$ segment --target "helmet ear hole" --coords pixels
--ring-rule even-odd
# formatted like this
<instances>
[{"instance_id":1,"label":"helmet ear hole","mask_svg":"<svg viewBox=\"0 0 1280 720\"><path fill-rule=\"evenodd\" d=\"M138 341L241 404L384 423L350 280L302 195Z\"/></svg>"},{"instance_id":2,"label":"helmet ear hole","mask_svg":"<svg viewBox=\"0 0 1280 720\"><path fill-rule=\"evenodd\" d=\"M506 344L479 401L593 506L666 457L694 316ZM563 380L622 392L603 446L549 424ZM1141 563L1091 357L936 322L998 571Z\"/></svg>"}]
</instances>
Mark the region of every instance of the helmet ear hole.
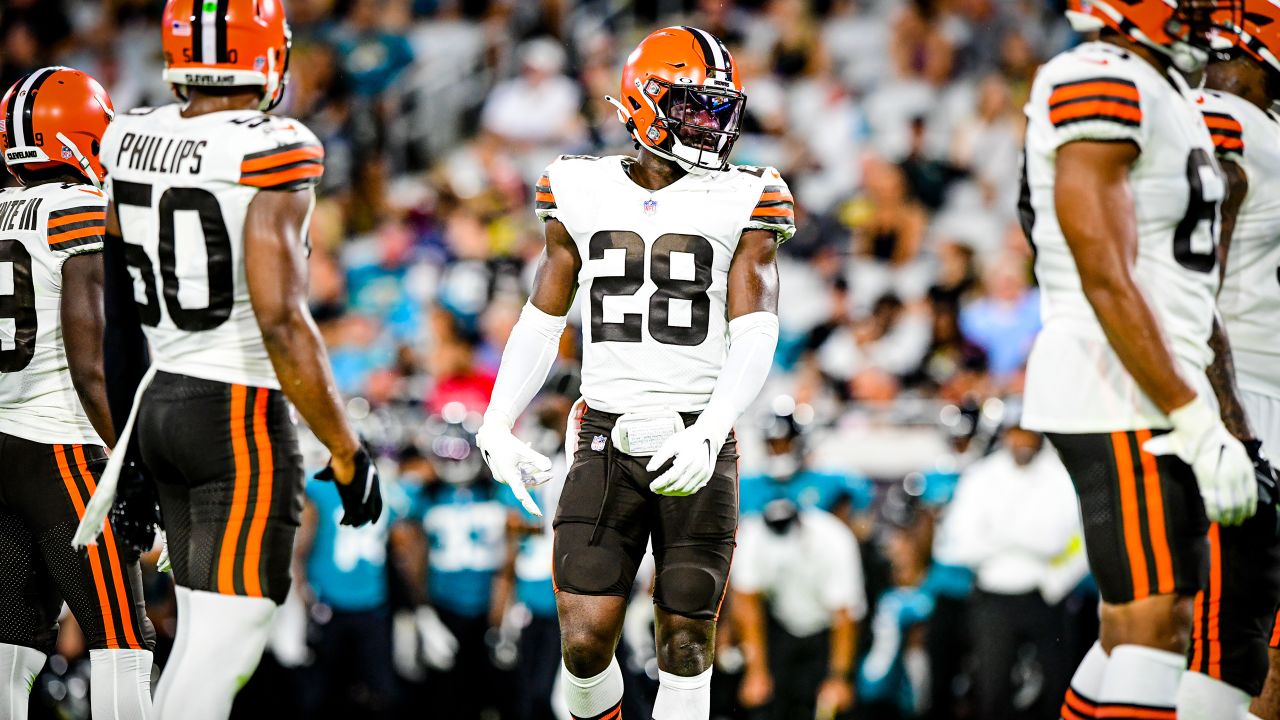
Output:
<instances>
[{"instance_id":1,"label":"helmet ear hole","mask_svg":"<svg viewBox=\"0 0 1280 720\"><path fill-rule=\"evenodd\" d=\"M628 95L627 98L631 106L633 111L637 111L641 109L641 104L632 97Z\"/></svg>"},{"instance_id":2,"label":"helmet ear hole","mask_svg":"<svg viewBox=\"0 0 1280 720\"><path fill-rule=\"evenodd\" d=\"M96 156L100 154L100 144L98 140L94 139L91 143L92 154Z\"/></svg>"}]
</instances>

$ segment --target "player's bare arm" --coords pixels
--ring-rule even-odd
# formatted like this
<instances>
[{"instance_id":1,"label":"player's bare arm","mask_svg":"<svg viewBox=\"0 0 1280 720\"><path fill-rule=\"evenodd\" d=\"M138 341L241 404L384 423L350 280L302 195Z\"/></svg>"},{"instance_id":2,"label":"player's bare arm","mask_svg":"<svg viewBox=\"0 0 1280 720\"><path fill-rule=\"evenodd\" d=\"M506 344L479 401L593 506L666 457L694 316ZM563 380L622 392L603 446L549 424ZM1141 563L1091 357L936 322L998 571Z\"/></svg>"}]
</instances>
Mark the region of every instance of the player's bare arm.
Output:
<instances>
[{"instance_id":1,"label":"player's bare arm","mask_svg":"<svg viewBox=\"0 0 1280 720\"><path fill-rule=\"evenodd\" d=\"M335 479L341 484L351 484L355 474L360 441L344 416L342 403L328 363L327 351L307 307L307 271L305 246L301 231L314 200L312 191L260 191L250 204L245 223L245 264L251 300L265 344L283 391L315 434L332 454Z\"/></svg>"},{"instance_id":2,"label":"player's bare arm","mask_svg":"<svg viewBox=\"0 0 1280 720\"><path fill-rule=\"evenodd\" d=\"M1232 435L1243 442L1253 441L1255 436L1241 402L1236 384L1236 375L1225 325L1216 310L1213 329L1209 342L1214 354L1214 359L1207 369L1206 374L1215 393L1223 422ZM1224 276L1230 250L1231 240L1239 209L1248 191L1248 180L1244 171L1238 163L1220 158L1220 166L1227 180L1227 196L1222 207L1222 220L1220 238L1218 246L1219 272Z\"/></svg>"},{"instance_id":3,"label":"player's bare arm","mask_svg":"<svg viewBox=\"0 0 1280 720\"><path fill-rule=\"evenodd\" d=\"M1059 223L1078 268L1084 294L1092 306L1112 348L1144 393L1166 414L1195 400L1196 392L1180 374L1157 319L1132 274L1138 243L1135 209L1128 183L1129 167L1139 158L1139 149L1134 143L1072 142L1058 149L1055 201Z\"/></svg>"},{"instance_id":4,"label":"player's bare arm","mask_svg":"<svg viewBox=\"0 0 1280 720\"><path fill-rule=\"evenodd\" d=\"M778 241L775 233L763 230L747 230L742 235L729 270L727 307L730 320L755 312L767 312L777 314L779 288L778 269L776 264Z\"/></svg>"},{"instance_id":5,"label":"player's bare arm","mask_svg":"<svg viewBox=\"0 0 1280 720\"><path fill-rule=\"evenodd\" d=\"M550 219L544 225L546 247L544 255L536 271L530 302L541 311L553 316L564 316L568 313L577 289L577 275L581 268L582 262L573 239L560 220Z\"/></svg>"},{"instance_id":6,"label":"player's bare arm","mask_svg":"<svg viewBox=\"0 0 1280 720\"><path fill-rule=\"evenodd\" d=\"M102 342L104 323L103 300L103 262L101 253L81 254L70 258L62 266L63 289L60 310L64 342L71 379L87 416L98 434L109 447L114 446L116 438L107 397Z\"/></svg>"}]
</instances>

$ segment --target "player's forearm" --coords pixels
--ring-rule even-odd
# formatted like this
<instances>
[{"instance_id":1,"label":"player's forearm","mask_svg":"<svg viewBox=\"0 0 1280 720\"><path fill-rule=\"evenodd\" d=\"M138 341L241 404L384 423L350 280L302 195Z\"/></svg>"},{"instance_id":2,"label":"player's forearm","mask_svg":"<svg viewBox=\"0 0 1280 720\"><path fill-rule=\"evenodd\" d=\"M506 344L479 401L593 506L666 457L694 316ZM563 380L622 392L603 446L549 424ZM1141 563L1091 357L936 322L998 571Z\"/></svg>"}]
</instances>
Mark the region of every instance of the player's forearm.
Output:
<instances>
[{"instance_id":1,"label":"player's forearm","mask_svg":"<svg viewBox=\"0 0 1280 720\"><path fill-rule=\"evenodd\" d=\"M759 311L735 318L729 322L729 347L725 362L706 407L698 421L714 423L717 431L727 435L736 421L755 399L767 380L778 341L778 318L773 312Z\"/></svg>"},{"instance_id":2,"label":"player's forearm","mask_svg":"<svg viewBox=\"0 0 1280 720\"><path fill-rule=\"evenodd\" d=\"M1118 270L1103 278L1081 278L1085 295L1093 308L1110 345L1125 368L1145 394L1166 414L1184 406L1196 398L1196 393L1179 372L1176 360L1169 349L1157 319L1143 294L1125 270Z\"/></svg>"},{"instance_id":3,"label":"player's forearm","mask_svg":"<svg viewBox=\"0 0 1280 720\"><path fill-rule=\"evenodd\" d=\"M830 655L828 669L828 675L834 678L847 679L852 675L856 646L856 625L848 609L841 609L835 612L831 632Z\"/></svg>"},{"instance_id":4,"label":"player's forearm","mask_svg":"<svg viewBox=\"0 0 1280 720\"><path fill-rule=\"evenodd\" d=\"M513 328L505 348L486 415L499 420L509 429L541 388L557 357L560 338L566 326L566 317L547 314L530 302L524 308L519 319Z\"/></svg>"},{"instance_id":5,"label":"player's forearm","mask_svg":"<svg viewBox=\"0 0 1280 720\"><path fill-rule=\"evenodd\" d=\"M261 327L264 343L284 394L293 404L310 429L333 455L349 458L354 457L359 447L359 439L347 421L339 394L329 366L327 353L318 331L305 308L299 306L287 315L281 322Z\"/></svg>"},{"instance_id":6,"label":"player's forearm","mask_svg":"<svg viewBox=\"0 0 1280 720\"><path fill-rule=\"evenodd\" d=\"M1239 398L1232 355L1228 337L1220 317L1216 313L1209 344L1214 353L1213 361L1207 369L1206 373L1217 399L1222 419L1229 432L1242 442L1255 439L1247 415Z\"/></svg>"},{"instance_id":7,"label":"player's forearm","mask_svg":"<svg viewBox=\"0 0 1280 720\"><path fill-rule=\"evenodd\" d=\"M737 618L737 625L744 657L748 670L759 672L768 672L767 650L765 635L765 617L762 599L758 593L744 593L736 592L733 599L734 612Z\"/></svg>"}]
</instances>

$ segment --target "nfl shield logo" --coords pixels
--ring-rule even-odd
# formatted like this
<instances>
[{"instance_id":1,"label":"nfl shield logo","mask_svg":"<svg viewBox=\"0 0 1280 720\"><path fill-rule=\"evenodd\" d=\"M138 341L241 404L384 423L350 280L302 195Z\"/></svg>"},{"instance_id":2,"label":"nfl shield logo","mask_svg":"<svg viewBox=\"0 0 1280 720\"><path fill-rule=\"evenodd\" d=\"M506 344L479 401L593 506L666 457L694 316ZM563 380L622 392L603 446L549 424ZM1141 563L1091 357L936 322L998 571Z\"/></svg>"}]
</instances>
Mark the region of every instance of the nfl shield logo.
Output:
<instances>
[{"instance_id":1,"label":"nfl shield logo","mask_svg":"<svg viewBox=\"0 0 1280 720\"><path fill-rule=\"evenodd\" d=\"M73 154L70 148L64 145L61 151L61 155L62 159L72 160Z\"/></svg>"},{"instance_id":2,"label":"nfl shield logo","mask_svg":"<svg viewBox=\"0 0 1280 720\"><path fill-rule=\"evenodd\" d=\"M644 215L651 216L657 213L657 201L651 198L644 201L643 206Z\"/></svg>"},{"instance_id":3,"label":"nfl shield logo","mask_svg":"<svg viewBox=\"0 0 1280 720\"><path fill-rule=\"evenodd\" d=\"M602 435L595 435L592 440L591 445L591 450L598 452L604 450L606 442L606 436Z\"/></svg>"}]
</instances>

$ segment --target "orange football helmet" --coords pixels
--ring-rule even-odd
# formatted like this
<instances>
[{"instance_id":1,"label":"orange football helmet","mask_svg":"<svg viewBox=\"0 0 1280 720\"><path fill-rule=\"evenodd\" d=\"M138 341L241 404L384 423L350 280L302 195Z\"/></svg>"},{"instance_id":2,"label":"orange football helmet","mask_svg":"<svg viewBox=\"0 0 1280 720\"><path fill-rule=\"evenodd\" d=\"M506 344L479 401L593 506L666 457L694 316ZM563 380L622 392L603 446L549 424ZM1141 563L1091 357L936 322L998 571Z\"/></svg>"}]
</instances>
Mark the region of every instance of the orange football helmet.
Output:
<instances>
[{"instance_id":1,"label":"orange football helmet","mask_svg":"<svg viewBox=\"0 0 1280 720\"><path fill-rule=\"evenodd\" d=\"M99 160L101 140L114 115L112 102L103 87L88 74L68 67L54 66L33 71L17 81L0 100L3 116L0 120L0 145L7 168L21 184L27 182L20 170L35 172L52 169L61 164L70 165L96 187L101 187L106 174Z\"/></svg>"},{"instance_id":2,"label":"orange football helmet","mask_svg":"<svg viewBox=\"0 0 1280 720\"><path fill-rule=\"evenodd\" d=\"M1266 64L1273 73L1280 73L1280 8L1267 0L1244 0L1243 7L1233 38L1241 49L1253 58ZM1268 80L1269 89L1272 81Z\"/></svg>"},{"instance_id":3,"label":"orange football helmet","mask_svg":"<svg viewBox=\"0 0 1280 720\"><path fill-rule=\"evenodd\" d=\"M291 36L281 0L168 0L163 13L163 50L166 65L163 76L185 100L185 86L216 87L261 86L264 94L259 108L264 111L275 107L282 98L287 83Z\"/></svg>"},{"instance_id":4,"label":"orange football helmet","mask_svg":"<svg viewBox=\"0 0 1280 720\"><path fill-rule=\"evenodd\" d=\"M1230 6L1239 7L1240 0L1068 0L1067 16L1074 29L1080 32L1091 32L1109 28L1158 51L1170 58L1179 70L1189 73L1203 68L1214 48L1215 20L1225 10L1230 13Z\"/></svg>"},{"instance_id":5,"label":"orange football helmet","mask_svg":"<svg viewBox=\"0 0 1280 720\"><path fill-rule=\"evenodd\" d=\"M741 122L746 99L734 59L721 41L706 31L686 26L674 26L655 31L645 38L628 57L622 74L620 99L605 96L618 110L619 117L637 143L659 156L677 163L690 172L720 171L726 168L731 150L741 132Z\"/></svg>"}]
</instances>

